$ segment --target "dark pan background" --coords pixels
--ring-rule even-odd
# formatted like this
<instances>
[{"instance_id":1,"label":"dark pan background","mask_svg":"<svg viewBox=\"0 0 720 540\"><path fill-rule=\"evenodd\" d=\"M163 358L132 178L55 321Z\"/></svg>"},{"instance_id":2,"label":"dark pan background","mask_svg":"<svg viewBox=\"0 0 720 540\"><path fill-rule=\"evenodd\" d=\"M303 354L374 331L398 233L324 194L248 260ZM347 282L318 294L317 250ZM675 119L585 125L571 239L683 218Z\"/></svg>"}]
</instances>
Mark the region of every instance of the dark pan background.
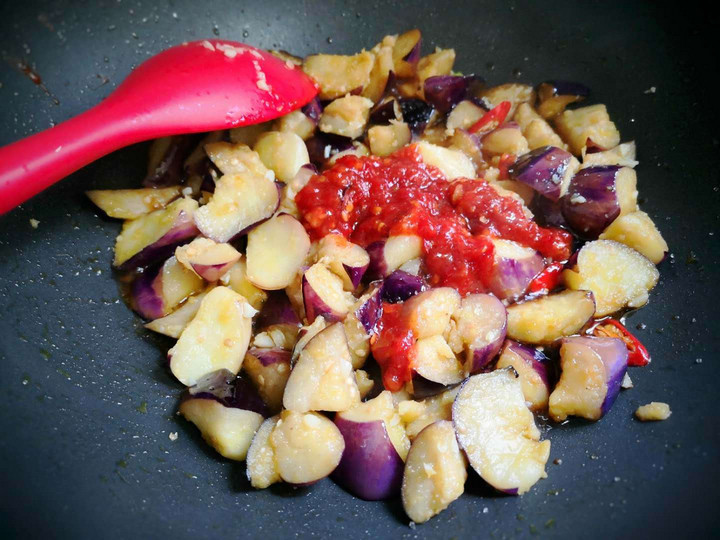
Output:
<instances>
[{"instance_id":1,"label":"dark pan background","mask_svg":"<svg viewBox=\"0 0 720 540\"><path fill-rule=\"evenodd\" d=\"M719 27L717 17L684 4L667 6L652 2L379 2L305 1L224 2L123 0L42 2L29 0L0 4L0 143L5 144L84 111L109 93L134 66L153 53L181 41L217 36L304 54L316 52L350 53L373 45L385 35L414 27L423 29L425 53L437 46L455 46L459 71L480 73L492 83L560 78L583 81L593 89L591 103L605 103L626 140L636 139L639 150L639 182L643 208L657 221L675 256L660 265L662 277L647 307L627 318L653 354L651 366L630 370L636 388L622 392L610 414L596 425L575 420L548 433L553 444L547 477L521 498L494 495L472 472L463 497L425 525L410 528L398 500L370 503L355 499L328 480L303 490L277 486L258 493L249 488L243 464L225 461L202 443L195 427L174 415L180 387L164 368L163 357L171 342L148 332L120 300L110 266L113 242L121 224L101 217L83 196L83 189L135 187L143 176L147 146L137 144L96 162L0 220L0 537L24 538L395 537L554 537L577 538L708 536L720 526L717 391L720 329L717 316L720 194L716 40ZM654 400L670 402L674 415L666 422L641 424L631 417L636 406ZM34 65L59 105L12 66L15 57ZM30 228L31 217L41 221L37 229Z\"/></svg>"}]
</instances>

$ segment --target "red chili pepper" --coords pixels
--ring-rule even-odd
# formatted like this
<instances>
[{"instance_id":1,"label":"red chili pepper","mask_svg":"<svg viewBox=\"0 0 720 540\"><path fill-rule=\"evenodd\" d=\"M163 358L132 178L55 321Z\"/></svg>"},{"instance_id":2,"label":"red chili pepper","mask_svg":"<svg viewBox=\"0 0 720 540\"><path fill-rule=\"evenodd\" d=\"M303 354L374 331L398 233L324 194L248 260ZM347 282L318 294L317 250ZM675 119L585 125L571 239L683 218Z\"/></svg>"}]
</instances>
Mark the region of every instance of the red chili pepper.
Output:
<instances>
[{"instance_id":1,"label":"red chili pepper","mask_svg":"<svg viewBox=\"0 0 720 540\"><path fill-rule=\"evenodd\" d=\"M527 294L545 294L553 290L559 285L561 277L561 273L564 267L564 263L560 262L555 262L546 266L544 270L539 273L530 283L527 290Z\"/></svg>"},{"instance_id":2,"label":"red chili pepper","mask_svg":"<svg viewBox=\"0 0 720 540\"><path fill-rule=\"evenodd\" d=\"M508 169L514 164L516 160L516 155L512 154L503 153L499 160L498 167L499 171L498 180L505 180L509 179Z\"/></svg>"},{"instance_id":3,"label":"red chili pepper","mask_svg":"<svg viewBox=\"0 0 720 540\"><path fill-rule=\"evenodd\" d=\"M504 122L511 108L511 103L508 101L503 101L483 115L477 122L470 127L468 131L471 133L475 133L487 126L491 129L493 129ZM491 127L489 125L493 122L496 122Z\"/></svg>"},{"instance_id":4,"label":"red chili pepper","mask_svg":"<svg viewBox=\"0 0 720 540\"><path fill-rule=\"evenodd\" d=\"M628 350L628 366L646 366L651 360L650 356L644 345L636 338L619 322L613 319L607 319L596 325L592 330L592 334L599 337L607 337L618 338L623 340Z\"/></svg>"}]
</instances>

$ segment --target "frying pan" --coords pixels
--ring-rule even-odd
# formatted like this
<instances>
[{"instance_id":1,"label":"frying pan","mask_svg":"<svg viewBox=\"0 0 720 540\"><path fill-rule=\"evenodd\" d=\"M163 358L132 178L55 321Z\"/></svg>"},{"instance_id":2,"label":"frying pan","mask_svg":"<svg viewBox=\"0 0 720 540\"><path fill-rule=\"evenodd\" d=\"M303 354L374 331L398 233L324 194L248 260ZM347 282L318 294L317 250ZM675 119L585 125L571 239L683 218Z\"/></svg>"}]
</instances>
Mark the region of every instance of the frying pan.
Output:
<instances>
[{"instance_id":1,"label":"frying pan","mask_svg":"<svg viewBox=\"0 0 720 540\"><path fill-rule=\"evenodd\" d=\"M0 127L2 145L80 112L103 98L141 59L172 44L213 35L302 54L317 52L349 53L374 44L384 35L419 26L427 52L437 45L457 48L457 70L482 74L492 83L556 78L582 81L593 89L592 102L605 102L624 139L638 141L641 205L657 221L675 256L661 264L661 279L647 307L628 316L628 322L654 355L651 366L630 370L636 388L624 391L609 415L596 425L574 420L561 427L545 428L553 444L547 477L523 497L496 496L472 472L463 497L425 525L410 528L398 500L371 503L355 499L329 480L301 490L279 486L257 493L248 486L243 465L222 459L200 441L196 428L174 415L180 387L165 370L163 356L170 342L143 329L140 321L122 302L110 268L112 244L121 224L105 219L84 199L84 189L135 187L144 173L147 144L126 148L87 167L0 220L0 534L4 537L99 538L372 537L658 537L708 535L718 530L720 416L716 411L720 327L717 316L720 243L716 70L713 47L718 25L712 15L691 7L640 2L348 2L344 1L202 2L175 0L166 2L110 1L3 2L0 8ZM669 402L674 413L667 422L642 424L631 418L635 407L653 400ZM47 93L17 69L17 59L26 61L42 77Z\"/></svg>"}]
</instances>

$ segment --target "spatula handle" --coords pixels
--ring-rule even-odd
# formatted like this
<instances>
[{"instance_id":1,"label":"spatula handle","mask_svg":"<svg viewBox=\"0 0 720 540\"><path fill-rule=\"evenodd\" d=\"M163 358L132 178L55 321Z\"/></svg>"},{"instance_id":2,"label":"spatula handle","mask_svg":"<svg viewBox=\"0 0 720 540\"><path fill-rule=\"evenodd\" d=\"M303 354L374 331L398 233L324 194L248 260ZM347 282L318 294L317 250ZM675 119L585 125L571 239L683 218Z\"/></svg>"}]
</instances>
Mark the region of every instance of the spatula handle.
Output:
<instances>
[{"instance_id":1,"label":"spatula handle","mask_svg":"<svg viewBox=\"0 0 720 540\"><path fill-rule=\"evenodd\" d=\"M106 101L82 114L51 128L4 147L0 148L0 214L5 213L59 180L97 159L113 151L133 142L132 131L122 121L111 120L114 115L106 113Z\"/></svg>"}]
</instances>

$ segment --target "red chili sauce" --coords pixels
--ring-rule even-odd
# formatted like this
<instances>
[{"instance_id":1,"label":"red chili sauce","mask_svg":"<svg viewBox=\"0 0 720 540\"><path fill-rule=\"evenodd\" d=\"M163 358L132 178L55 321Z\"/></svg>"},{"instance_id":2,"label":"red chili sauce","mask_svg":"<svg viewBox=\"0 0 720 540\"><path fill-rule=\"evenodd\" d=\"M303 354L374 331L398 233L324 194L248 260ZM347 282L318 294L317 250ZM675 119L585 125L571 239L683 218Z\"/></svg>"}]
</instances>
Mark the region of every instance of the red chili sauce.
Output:
<instances>
[{"instance_id":1,"label":"red chili sauce","mask_svg":"<svg viewBox=\"0 0 720 540\"><path fill-rule=\"evenodd\" d=\"M414 146L408 146L387 158L346 156L320 175L314 176L295 198L304 226L313 239L317 240L330 233L338 233L364 247L376 241L402 234L415 234L423 239L423 265L427 280L433 286L451 286L463 294L486 292L493 263L494 250L491 238L505 238L533 248L552 260L564 260L570 256L571 236L563 230L541 228L524 214L522 204L513 197L501 196L487 181L474 179L456 179L451 182L435 167L424 164ZM395 305L387 304L380 325L381 329L372 347L373 355L382 368L385 387L391 391L399 390L411 377L411 352L415 340Z\"/></svg>"}]
</instances>

